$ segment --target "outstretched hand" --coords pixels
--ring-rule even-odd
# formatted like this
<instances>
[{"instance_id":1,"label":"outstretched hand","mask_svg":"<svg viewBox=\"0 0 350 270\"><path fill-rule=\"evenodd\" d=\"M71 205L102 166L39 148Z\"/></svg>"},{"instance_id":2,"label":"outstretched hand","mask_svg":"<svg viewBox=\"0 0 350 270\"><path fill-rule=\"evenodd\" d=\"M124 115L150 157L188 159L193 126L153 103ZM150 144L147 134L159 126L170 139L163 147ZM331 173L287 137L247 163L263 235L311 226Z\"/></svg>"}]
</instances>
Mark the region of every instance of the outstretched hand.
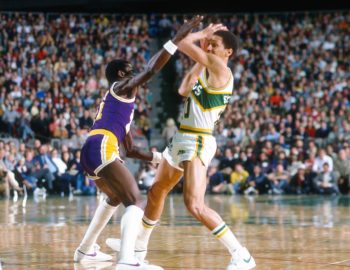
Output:
<instances>
[{"instance_id":1,"label":"outstretched hand","mask_svg":"<svg viewBox=\"0 0 350 270\"><path fill-rule=\"evenodd\" d=\"M214 24L210 23L206 28L202 30L202 32L207 40L211 39L213 35L216 31L225 30L223 31L228 31L228 28L222 24Z\"/></svg>"},{"instance_id":2,"label":"outstretched hand","mask_svg":"<svg viewBox=\"0 0 350 270\"><path fill-rule=\"evenodd\" d=\"M189 20L190 21L185 20L184 23L180 28L175 36L173 40L174 42L178 42L180 41L188 35L194 28L198 27L200 23L203 19L205 17L198 15L196 15L196 16Z\"/></svg>"}]
</instances>

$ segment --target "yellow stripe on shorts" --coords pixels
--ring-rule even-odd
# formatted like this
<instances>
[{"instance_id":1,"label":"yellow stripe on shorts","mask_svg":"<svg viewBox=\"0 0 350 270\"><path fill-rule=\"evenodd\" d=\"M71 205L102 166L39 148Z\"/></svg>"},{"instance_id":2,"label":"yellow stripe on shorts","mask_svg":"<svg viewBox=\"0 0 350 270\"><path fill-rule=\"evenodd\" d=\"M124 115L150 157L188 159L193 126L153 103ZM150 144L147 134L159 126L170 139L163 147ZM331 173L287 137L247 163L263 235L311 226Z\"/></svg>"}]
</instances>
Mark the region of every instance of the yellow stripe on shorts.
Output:
<instances>
[{"instance_id":1,"label":"yellow stripe on shorts","mask_svg":"<svg viewBox=\"0 0 350 270\"><path fill-rule=\"evenodd\" d=\"M102 129L94 129L96 130L91 130L88 135L88 136L99 135L104 135L104 137L101 144L101 155L102 161L103 163L108 161L117 156L119 157L118 140L114 133L108 130Z\"/></svg>"}]
</instances>

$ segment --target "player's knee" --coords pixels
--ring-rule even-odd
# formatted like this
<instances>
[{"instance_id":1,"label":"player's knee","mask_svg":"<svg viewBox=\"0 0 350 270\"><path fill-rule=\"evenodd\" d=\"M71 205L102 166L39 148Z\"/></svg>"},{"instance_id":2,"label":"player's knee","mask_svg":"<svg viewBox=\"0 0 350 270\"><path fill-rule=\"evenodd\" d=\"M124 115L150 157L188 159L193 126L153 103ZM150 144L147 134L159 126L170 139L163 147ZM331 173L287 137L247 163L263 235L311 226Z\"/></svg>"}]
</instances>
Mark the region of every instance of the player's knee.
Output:
<instances>
[{"instance_id":1,"label":"player's knee","mask_svg":"<svg viewBox=\"0 0 350 270\"><path fill-rule=\"evenodd\" d=\"M124 194L123 195L121 199L121 200L124 206L127 207L131 205L135 205L139 206L142 205L142 199L140 194L138 192L138 194L131 192L129 192Z\"/></svg>"},{"instance_id":2,"label":"player's knee","mask_svg":"<svg viewBox=\"0 0 350 270\"><path fill-rule=\"evenodd\" d=\"M202 216L205 209L205 207L204 202L201 201L197 199L189 199L185 198L184 202L186 207L188 210L194 217L199 218Z\"/></svg>"},{"instance_id":3,"label":"player's knee","mask_svg":"<svg viewBox=\"0 0 350 270\"><path fill-rule=\"evenodd\" d=\"M106 200L109 205L114 206L114 207L119 205L120 203L120 199L116 197L110 197Z\"/></svg>"},{"instance_id":4,"label":"player's knee","mask_svg":"<svg viewBox=\"0 0 350 270\"><path fill-rule=\"evenodd\" d=\"M149 189L148 194L148 199L155 200L160 199L166 197L170 190L167 186L161 185L156 183Z\"/></svg>"}]
</instances>

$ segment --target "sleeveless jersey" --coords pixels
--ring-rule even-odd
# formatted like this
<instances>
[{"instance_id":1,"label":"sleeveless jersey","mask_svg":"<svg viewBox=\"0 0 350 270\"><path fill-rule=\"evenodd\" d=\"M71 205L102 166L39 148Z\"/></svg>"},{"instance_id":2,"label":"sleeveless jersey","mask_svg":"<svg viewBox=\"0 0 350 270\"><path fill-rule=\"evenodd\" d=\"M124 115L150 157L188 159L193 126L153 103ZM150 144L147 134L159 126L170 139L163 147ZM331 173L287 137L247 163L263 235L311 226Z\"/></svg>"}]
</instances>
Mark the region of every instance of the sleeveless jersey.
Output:
<instances>
[{"instance_id":1,"label":"sleeveless jersey","mask_svg":"<svg viewBox=\"0 0 350 270\"><path fill-rule=\"evenodd\" d=\"M221 114L225 109L232 95L233 87L233 79L232 72L229 80L225 86L221 88L214 88L208 85L206 77L206 69L203 69L184 105L184 109L180 123L180 131L192 133L212 134L215 124L219 119Z\"/></svg>"},{"instance_id":2,"label":"sleeveless jersey","mask_svg":"<svg viewBox=\"0 0 350 270\"><path fill-rule=\"evenodd\" d=\"M96 114L93 126L92 125L91 130L102 129L108 130L114 134L120 143L124 140L125 136L129 131L131 122L133 118L134 110L134 104L135 98L131 99L126 99L118 96L113 92L113 87L116 82L112 84L112 85L108 92L105 95L102 101L99 106L98 110Z\"/></svg>"}]
</instances>

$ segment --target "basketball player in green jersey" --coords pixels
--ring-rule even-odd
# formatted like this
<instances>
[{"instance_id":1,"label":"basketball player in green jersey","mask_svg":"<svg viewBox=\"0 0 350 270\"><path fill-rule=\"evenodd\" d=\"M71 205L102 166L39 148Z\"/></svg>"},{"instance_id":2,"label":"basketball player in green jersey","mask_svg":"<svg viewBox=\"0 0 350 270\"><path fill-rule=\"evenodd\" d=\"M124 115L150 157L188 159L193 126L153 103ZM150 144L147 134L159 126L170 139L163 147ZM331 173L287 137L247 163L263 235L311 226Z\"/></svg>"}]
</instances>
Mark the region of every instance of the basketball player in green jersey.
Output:
<instances>
[{"instance_id":1,"label":"basketball player in green jersey","mask_svg":"<svg viewBox=\"0 0 350 270\"><path fill-rule=\"evenodd\" d=\"M138 237L135 248L136 254L140 259L144 259L150 235L161 215L166 197L182 176L184 177L184 185L183 194L186 207L193 216L210 230L215 237L226 247L233 257L226 270L247 270L255 267L255 261L246 248L241 245L232 232L219 215L205 204L204 198L206 187L206 174L207 168L216 151L216 142L212 134L215 124L228 103L233 90L233 76L228 64L229 58L236 55L238 50L238 38L220 24L212 24L203 30L190 34L178 44L178 49L196 62L192 69L184 78L178 92L183 96L187 97L179 130L174 136L172 141L163 153L163 158L156 173L155 182L148 194L148 199L143 220L143 225ZM118 240L109 238L106 244L118 251ZM197 41L201 41L201 47L195 45Z\"/></svg>"}]
</instances>

